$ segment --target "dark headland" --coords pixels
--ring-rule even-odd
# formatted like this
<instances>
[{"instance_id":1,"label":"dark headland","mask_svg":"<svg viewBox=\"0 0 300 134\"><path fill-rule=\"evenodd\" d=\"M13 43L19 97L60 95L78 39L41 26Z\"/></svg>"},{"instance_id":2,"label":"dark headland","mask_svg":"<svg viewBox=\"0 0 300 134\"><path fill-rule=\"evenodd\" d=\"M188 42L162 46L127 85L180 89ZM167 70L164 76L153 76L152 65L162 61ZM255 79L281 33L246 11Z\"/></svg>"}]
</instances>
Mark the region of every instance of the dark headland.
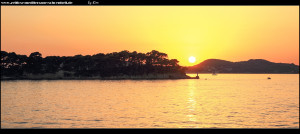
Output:
<instances>
[{"instance_id":1,"label":"dark headland","mask_svg":"<svg viewBox=\"0 0 300 134\"><path fill-rule=\"evenodd\" d=\"M187 67L180 66L177 59L169 59L167 54L155 50L145 53L139 53L135 51L131 52L125 50L123 51L104 54L100 53L92 55L59 56L48 56L43 58L41 53L37 52L33 52L29 56L16 54L17 53L11 52L1 51L1 80L19 80L23 79L36 80L57 80L61 79L82 80L89 80L93 79L106 80L135 79L139 80L144 79L194 79L186 75L186 73L272 73L295 74L299 73L299 66L293 64L281 63L275 63L260 59L252 59L247 61L233 62L216 59L209 59L200 63L198 65Z\"/></svg>"},{"instance_id":2,"label":"dark headland","mask_svg":"<svg viewBox=\"0 0 300 134\"><path fill-rule=\"evenodd\" d=\"M135 51L131 52L125 50L120 52L115 52L106 54L100 53L93 55L89 55L61 56L48 56L43 58L41 53L37 52L32 52L29 56L23 55L19 55L13 52L1 51L1 80L17 80L21 79L40 80L45 79L49 80L64 79L77 79L81 80L90 79L106 79L110 80L129 79L187 79L192 78L185 74L186 68L179 65L177 59L169 59L167 54L155 50L145 53L139 53Z\"/></svg>"}]
</instances>

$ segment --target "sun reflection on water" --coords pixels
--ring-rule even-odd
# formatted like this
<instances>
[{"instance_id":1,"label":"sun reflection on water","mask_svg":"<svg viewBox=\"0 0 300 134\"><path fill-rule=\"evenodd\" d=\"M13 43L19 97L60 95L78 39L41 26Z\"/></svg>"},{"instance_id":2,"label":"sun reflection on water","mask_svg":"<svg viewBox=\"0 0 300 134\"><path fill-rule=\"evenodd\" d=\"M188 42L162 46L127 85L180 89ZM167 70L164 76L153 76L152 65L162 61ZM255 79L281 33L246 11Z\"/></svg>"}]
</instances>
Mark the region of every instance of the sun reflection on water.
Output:
<instances>
[{"instance_id":1,"label":"sun reflection on water","mask_svg":"<svg viewBox=\"0 0 300 134\"><path fill-rule=\"evenodd\" d=\"M186 116L189 121L195 122L197 121L196 114L196 109L197 101L195 99L195 89L196 91L195 82L197 81L193 80L190 80L188 83L188 91L189 89L187 100L187 106L188 112Z\"/></svg>"}]
</instances>

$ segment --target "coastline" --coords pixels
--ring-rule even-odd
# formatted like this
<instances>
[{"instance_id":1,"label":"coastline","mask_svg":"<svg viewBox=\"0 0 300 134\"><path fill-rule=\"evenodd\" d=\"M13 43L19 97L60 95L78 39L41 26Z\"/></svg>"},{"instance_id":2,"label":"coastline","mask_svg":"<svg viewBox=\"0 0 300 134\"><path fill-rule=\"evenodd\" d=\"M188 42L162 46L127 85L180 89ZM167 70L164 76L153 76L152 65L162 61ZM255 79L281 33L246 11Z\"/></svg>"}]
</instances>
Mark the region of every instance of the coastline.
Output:
<instances>
[{"instance_id":1,"label":"coastline","mask_svg":"<svg viewBox=\"0 0 300 134\"><path fill-rule=\"evenodd\" d=\"M11 77L5 76L1 76L1 81L4 80L165 80L184 79L196 79L195 77L191 77L185 74L179 73L171 73L161 74L135 75L130 76L126 75L117 76L103 77L99 76L87 77L81 77L83 76L77 77L74 76L70 77L65 77L59 73L57 74L39 74L35 75L29 74L21 76Z\"/></svg>"},{"instance_id":2,"label":"coastline","mask_svg":"<svg viewBox=\"0 0 300 134\"><path fill-rule=\"evenodd\" d=\"M131 76L127 75L117 76L103 77L99 76L87 77L81 77L83 76L77 77L73 76L69 77L64 77L66 76L61 75L61 73L57 73L55 74L39 74L35 75L31 74L27 74L22 76L14 76L16 77L10 76L1 76L1 81L12 80L167 80L186 79L200 79L195 77L189 76L186 74L197 74L195 73L188 73L184 74L180 73L170 73L162 74L134 75ZM217 73L220 74L300 74L298 73ZM204 74L212 74L210 73L198 73L199 75Z\"/></svg>"},{"instance_id":3,"label":"coastline","mask_svg":"<svg viewBox=\"0 0 300 134\"><path fill-rule=\"evenodd\" d=\"M57 74L41 74L35 75L29 74L21 76L14 76L16 77L8 76L1 76L1 81L12 80L167 80L186 79L200 79L195 77L189 76L186 74L197 74L195 73L188 73L184 74L178 73L168 73L166 74L162 74L134 75L130 76L126 75L119 76L101 77L102 76L84 77L77 77L73 76L71 77L67 77ZM217 73L220 74L300 74L298 73ZM210 73L199 73L199 75L204 74L212 74Z\"/></svg>"}]
</instances>

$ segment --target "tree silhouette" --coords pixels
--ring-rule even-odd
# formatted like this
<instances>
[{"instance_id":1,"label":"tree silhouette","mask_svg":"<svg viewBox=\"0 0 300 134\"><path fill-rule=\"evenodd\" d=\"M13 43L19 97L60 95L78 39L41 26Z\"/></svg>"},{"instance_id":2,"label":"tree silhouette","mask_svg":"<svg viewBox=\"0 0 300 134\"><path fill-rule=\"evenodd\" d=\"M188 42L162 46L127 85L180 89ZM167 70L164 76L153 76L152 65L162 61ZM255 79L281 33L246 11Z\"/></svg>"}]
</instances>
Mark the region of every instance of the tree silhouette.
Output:
<instances>
[{"instance_id":1,"label":"tree silhouette","mask_svg":"<svg viewBox=\"0 0 300 134\"><path fill-rule=\"evenodd\" d=\"M175 59L169 60L167 54L154 50L150 52L144 53L139 53L135 51L131 52L127 50L122 50L124 51L110 53L106 54L100 53L93 55L85 55L65 56L61 57L57 56L48 56L43 58L41 53L37 52L33 52L28 57L25 55L18 55L13 52L12 53L8 53L4 51L1 51L1 76L5 75L6 76L19 75L21 76L24 72L33 74L56 73L59 71L63 71L65 76L70 77L90 77L95 76L108 77L112 76L133 75L146 75L150 73L167 73L182 72L182 67L178 65L178 60Z\"/></svg>"},{"instance_id":2,"label":"tree silhouette","mask_svg":"<svg viewBox=\"0 0 300 134\"><path fill-rule=\"evenodd\" d=\"M42 73L42 63L43 57L42 59L42 54L38 52L33 52L33 54L32 52L27 60L27 68L26 70L27 72L35 74Z\"/></svg>"}]
</instances>

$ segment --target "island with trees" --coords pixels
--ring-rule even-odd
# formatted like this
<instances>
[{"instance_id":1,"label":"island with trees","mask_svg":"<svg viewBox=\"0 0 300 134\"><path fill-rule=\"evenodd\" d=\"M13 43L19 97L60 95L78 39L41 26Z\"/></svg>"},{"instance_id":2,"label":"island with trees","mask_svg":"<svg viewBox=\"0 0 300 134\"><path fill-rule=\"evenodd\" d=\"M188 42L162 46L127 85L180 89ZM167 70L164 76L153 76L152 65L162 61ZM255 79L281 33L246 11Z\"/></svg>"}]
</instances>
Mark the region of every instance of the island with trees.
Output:
<instances>
[{"instance_id":1,"label":"island with trees","mask_svg":"<svg viewBox=\"0 0 300 134\"><path fill-rule=\"evenodd\" d=\"M48 56L43 58L41 53L37 52L32 52L29 56L16 54L15 52L11 52L1 51L1 80L10 80L29 79L33 80L48 79L111 79L119 79L187 79L192 78L185 74L186 67L183 67L178 64L179 61L175 59L169 59L167 54L155 50L145 53L139 53L135 51L131 52L125 50L123 51L104 54L100 53L92 55L59 56Z\"/></svg>"}]
</instances>

